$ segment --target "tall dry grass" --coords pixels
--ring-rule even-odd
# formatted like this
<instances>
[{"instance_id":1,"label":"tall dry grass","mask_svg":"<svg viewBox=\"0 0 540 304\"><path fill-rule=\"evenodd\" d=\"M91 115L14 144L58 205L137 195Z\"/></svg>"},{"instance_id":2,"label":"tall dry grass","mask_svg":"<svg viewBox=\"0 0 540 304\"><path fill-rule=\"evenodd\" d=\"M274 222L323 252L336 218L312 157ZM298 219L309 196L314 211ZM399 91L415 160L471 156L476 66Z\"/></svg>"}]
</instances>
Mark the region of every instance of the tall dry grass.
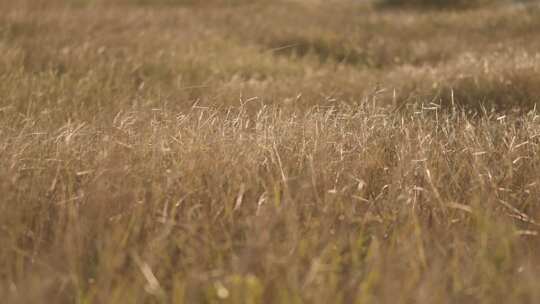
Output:
<instances>
[{"instance_id":1,"label":"tall dry grass","mask_svg":"<svg viewBox=\"0 0 540 304\"><path fill-rule=\"evenodd\" d=\"M537 303L539 268L540 123L537 110L540 82L537 34L540 10L535 6L510 6L454 12L388 11L346 1L326 3L299 1L200 4L181 1L164 4L125 1L54 1L0 2L0 253L0 295L5 303Z\"/></svg>"}]
</instances>

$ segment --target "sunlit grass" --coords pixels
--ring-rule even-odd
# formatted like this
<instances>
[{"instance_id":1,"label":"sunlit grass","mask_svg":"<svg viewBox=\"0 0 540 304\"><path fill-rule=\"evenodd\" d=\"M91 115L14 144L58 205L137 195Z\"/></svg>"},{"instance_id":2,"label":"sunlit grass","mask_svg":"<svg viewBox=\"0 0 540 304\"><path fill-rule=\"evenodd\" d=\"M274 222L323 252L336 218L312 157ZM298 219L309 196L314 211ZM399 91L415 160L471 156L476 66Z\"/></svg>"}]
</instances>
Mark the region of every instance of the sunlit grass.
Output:
<instances>
[{"instance_id":1,"label":"sunlit grass","mask_svg":"<svg viewBox=\"0 0 540 304\"><path fill-rule=\"evenodd\" d=\"M536 106L540 97L540 60L536 38L540 11L536 6L515 5L458 11L380 10L369 5L348 2L286 1L275 2L217 1L203 4L189 1L56 1L0 2L0 249L0 295L5 303L391 303L536 303L540 299L538 242L540 179L540 123Z\"/></svg>"}]
</instances>

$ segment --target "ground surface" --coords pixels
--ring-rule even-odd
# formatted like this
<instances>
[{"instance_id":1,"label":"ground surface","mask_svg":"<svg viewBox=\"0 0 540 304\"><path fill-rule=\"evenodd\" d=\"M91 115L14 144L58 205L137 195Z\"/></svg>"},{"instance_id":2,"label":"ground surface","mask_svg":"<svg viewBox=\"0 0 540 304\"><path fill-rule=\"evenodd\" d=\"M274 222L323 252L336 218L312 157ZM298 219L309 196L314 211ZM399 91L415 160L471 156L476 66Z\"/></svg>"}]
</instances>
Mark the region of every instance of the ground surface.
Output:
<instances>
[{"instance_id":1,"label":"ground surface","mask_svg":"<svg viewBox=\"0 0 540 304\"><path fill-rule=\"evenodd\" d=\"M4 303L540 303L540 246L538 233L540 217L540 120L535 107L540 98L540 7L517 5L457 11L378 9L353 1L208 1L201 4L196 1L38 1L0 1L0 296Z\"/></svg>"}]
</instances>

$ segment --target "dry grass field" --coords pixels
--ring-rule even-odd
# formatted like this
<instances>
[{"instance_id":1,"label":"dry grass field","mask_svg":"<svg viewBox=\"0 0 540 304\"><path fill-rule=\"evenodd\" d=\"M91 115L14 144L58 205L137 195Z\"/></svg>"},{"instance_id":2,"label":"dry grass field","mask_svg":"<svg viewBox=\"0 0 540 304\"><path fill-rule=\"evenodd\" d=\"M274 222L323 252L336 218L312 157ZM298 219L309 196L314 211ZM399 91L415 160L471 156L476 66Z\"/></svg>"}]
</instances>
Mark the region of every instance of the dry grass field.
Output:
<instances>
[{"instance_id":1,"label":"dry grass field","mask_svg":"<svg viewBox=\"0 0 540 304\"><path fill-rule=\"evenodd\" d=\"M350 0L228 0L19 0L0 0L0 298L2 303L466 303L540 303L540 114L535 106L540 102L540 6L534 3L496 4L458 10L386 7Z\"/></svg>"}]
</instances>

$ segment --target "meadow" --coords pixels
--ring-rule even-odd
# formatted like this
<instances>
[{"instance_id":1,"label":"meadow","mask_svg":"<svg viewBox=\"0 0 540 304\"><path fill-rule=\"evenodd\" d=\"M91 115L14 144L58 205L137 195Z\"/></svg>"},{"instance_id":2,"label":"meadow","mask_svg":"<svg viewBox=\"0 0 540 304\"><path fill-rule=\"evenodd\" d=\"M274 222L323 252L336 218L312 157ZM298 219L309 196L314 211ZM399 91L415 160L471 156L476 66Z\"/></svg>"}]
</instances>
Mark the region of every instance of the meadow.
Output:
<instances>
[{"instance_id":1,"label":"meadow","mask_svg":"<svg viewBox=\"0 0 540 304\"><path fill-rule=\"evenodd\" d=\"M349 0L192 0L0 0L0 297L2 303L435 303L540 303L540 111L540 6L534 2L484 4L473 8L404 7Z\"/></svg>"}]
</instances>

